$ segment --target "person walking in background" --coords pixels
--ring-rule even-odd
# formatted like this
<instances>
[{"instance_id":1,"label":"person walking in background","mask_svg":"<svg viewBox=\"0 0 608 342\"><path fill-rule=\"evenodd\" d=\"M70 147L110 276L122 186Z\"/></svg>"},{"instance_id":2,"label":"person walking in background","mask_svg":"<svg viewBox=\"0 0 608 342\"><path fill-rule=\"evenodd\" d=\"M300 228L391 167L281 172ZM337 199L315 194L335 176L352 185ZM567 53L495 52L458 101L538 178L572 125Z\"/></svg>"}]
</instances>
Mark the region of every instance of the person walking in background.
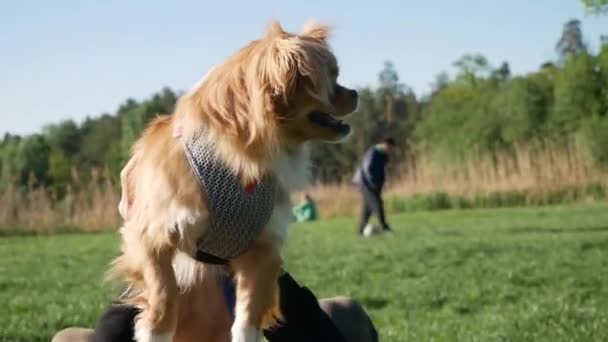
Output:
<instances>
[{"instance_id":1,"label":"person walking in background","mask_svg":"<svg viewBox=\"0 0 608 342\"><path fill-rule=\"evenodd\" d=\"M313 221L317 220L317 210L316 205L314 201L308 194L304 194L304 201L293 208L293 213L298 223L299 222Z\"/></svg>"},{"instance_id":2,"label":"person walking in background","mask_svg":"<svg viewBox=\"0 0 608 342\"><path fill-rule=\"evenodd\" d=\"M384 232L391 232L391 229L386 221L383 203L381 195L385 180L385 167L389 160L388 155L391 150L395 145L395 141L390 137L386 137L379 143L368 149L365 154L360 165L354 174L353 181L358 187L362 195L363 202L359 224L359 234L363 235L364 230L372 213L376 215Z\"/></svg>"}]
</instances>

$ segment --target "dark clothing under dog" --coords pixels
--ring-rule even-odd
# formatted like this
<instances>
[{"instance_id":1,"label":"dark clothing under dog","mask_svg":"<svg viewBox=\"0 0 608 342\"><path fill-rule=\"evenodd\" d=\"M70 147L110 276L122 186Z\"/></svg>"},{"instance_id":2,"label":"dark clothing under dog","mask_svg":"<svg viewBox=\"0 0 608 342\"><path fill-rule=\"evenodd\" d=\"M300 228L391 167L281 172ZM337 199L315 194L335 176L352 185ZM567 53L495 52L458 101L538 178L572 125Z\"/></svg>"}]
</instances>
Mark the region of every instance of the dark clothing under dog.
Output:
<instances>
[{"instance_id":1,"label":"dark clothing under dog","mask_svg":"<svg viewBox=\"0 0 608 342\"><path fill-rule=\"evenodd\" d=\"M359 224L359 233L362 234L364 229L368 222L371 214L375 214L381 225L383 230L391 230L386 221L383 204L381 196L383 187L385 182L385 167L389 160L387 153L377 146L372 146L365 154L362 161L353 178L353 182L358 185L363 201Z\"/></svg>"},{"instance_id":2,"label":"dark clothing under dog","mask_svg":"<svg viewBox=\"0 0 608 342\"><path fill-rule=\"evenodd\" d=\"M322 342L345 342L344 338L331 319L321 308L316 298L309 289L300 286L288 273L284 273L279 279L281 310L285 319L283 323L272 331L264 331L264 335L269 342L307 342L311 341ZM111 304L103 313L95 329L93 342L132 342L134 334L134 320L139 311L132 306Z\"/></svg>"}]
</instances>

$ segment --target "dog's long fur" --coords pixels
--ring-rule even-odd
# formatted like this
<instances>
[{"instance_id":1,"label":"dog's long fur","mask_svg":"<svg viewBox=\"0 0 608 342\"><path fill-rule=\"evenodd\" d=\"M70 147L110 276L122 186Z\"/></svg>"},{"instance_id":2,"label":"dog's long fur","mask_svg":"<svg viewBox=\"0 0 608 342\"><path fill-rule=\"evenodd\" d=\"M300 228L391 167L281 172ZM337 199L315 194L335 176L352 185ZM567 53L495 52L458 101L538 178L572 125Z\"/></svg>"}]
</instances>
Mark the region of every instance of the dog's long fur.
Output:
<instances>
[{"instance_id":1,"label":"dog's long fur","mask_svg":"<svg viewBox=\"0 0 608 342\"><path fill-rule=\"evenodd\" d=\"M335 117L343 116L353 111L357 104L356 93L337 84L337 63L327 44L328 28L322 25L310 25L299 36L286 32L274 21L263 37L247 45L224 63L212 69L205 78L179 100L174 115L160 117L151 122L133 147L131 159L121 174L123 194L119 208L125 220L121 233L123 238L122 253L114 262L111 273L123 277L129 286L123 297L124 302L137 304L143 309L136 322L136 341L171 341L175 335L181 294L196 286L215 268L193 261L197 241L205 232L208 216L205 198L184 156L182 139L187 139L203 127L207 129L206 138L217 144L216 157L224 161L239 177L244 184L258 179L266 172L275 172L280 182L276 204L269 222L253 245L242 255L229 261L237 285L236 316L231 331L233 341L257 341L258 329L272 325L279 317L277 279L282 264L280 252L291 215L290 191L305 184L308 178L308 157L306 143L311 140L337 141L344 137L344 133L310 121L308 115L314 111L321 111Z\"/></svg>"}]
</instances>

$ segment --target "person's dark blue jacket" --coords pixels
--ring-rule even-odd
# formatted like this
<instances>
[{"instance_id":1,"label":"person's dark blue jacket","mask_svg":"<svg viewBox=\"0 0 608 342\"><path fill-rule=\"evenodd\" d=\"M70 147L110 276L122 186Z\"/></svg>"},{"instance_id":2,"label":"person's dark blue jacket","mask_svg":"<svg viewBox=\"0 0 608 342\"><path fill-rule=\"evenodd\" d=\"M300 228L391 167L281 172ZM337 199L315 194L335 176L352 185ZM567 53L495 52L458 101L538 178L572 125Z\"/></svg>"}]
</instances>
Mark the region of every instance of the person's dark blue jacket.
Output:
<instances>
[{"instance_id":1,"label":"person's dark blue jacket","mask_svg":"<svg viewBox=\"0 0 608 342\"><path fill-rule=\"evenodd\" d=\"M356 171L352 181L355 183L364 186L377 193L381 191L385 181L385 166L388 162L388 157L386 153L377 146L373 146L367 150L360 165Z\"/></svg>"}]
</instances>

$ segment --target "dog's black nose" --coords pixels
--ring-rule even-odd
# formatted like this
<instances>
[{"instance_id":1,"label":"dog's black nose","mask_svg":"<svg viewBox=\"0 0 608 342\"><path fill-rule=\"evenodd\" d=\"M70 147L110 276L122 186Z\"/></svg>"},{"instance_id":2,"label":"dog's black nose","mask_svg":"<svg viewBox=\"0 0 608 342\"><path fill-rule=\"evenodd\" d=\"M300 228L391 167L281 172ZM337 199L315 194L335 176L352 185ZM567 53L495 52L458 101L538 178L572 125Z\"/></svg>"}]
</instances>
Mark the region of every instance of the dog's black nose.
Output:
<instances>
[{"instance_id":1,"label":"dog's black nose","mask_svg":"<svg viewBox=\"0 0 608 342\"><path fill-rule=\"evenodd\" d=\"M358 94L356 90L349 90L348 94L350 94L348 95L355 99L358 98Z\"/></svg>"}]
</instances>

